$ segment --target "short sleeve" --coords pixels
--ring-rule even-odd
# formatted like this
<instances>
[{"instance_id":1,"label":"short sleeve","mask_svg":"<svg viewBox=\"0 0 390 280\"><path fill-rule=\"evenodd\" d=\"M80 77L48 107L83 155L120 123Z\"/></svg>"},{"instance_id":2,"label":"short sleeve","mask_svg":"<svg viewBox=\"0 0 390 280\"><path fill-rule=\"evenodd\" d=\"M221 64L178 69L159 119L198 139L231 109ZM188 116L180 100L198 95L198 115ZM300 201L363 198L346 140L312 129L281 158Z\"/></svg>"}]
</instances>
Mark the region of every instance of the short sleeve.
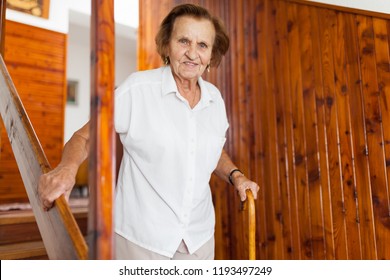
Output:
<instances>
[{"instance_id":1,"label":"short sleeve","mask_svg":"<svg viewBox=\"0 0 390 280\"><path fill-rule=\"evenodd\" d=\"M131 117L131 107L132 103L131 100L131 96L130 77L115 90L115 104L114 111L115 109L114 118L114 124L116 132L120 134L126 134L129 129Z\"/></svg>"}]
</instances>

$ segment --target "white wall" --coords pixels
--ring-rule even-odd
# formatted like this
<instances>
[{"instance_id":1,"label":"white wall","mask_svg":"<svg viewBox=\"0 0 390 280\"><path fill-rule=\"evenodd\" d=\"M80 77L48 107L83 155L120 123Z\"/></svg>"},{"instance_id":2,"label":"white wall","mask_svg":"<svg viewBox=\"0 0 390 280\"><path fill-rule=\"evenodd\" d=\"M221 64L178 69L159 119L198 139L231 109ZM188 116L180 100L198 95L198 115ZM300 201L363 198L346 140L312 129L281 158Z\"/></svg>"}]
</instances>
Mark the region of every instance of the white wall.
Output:
<instances>
[{"instance_id":1,"label":"white wall","mask_svg":"<svg viewBox=\"0 0 390 280\"><path fill-rule=\"evenodd\" d=\"M88 38L87 39L79 29L84 29L84 33L88 34L88 29L77 25L69 25L68 43L67 64L67 76L68 80L74 80L78 81L78 93L77 104L73 105L66 105L65 114L64 137L65 143L71 137L73 133L85 123L89 118L90 100L89 96L90 88L90 68L89 64L90 50L90 44Z\"/></svg>"},{"instance_id":2,"label":"white wall","mask_svg":"<svg viewBox=\"0 0 390 280\"><path fill-rule=\"evenodd\" d=\"M91 0L68 0L70 9L69 14L68 52L67 63L67 73L68 79L79 81L79 95L78 104L74 105L72 104L66 104L65 114L64 139L66 143L73 134L73 133L89 120L90 112L90 36L89 32L90 28L90 22ZM137 64L137 45L136 41L137 37L138 19L138 0L115 0L114 7L114 11L116 23L115 30L115 85L119 85L128 75L136 70Z\"/></svg>"},{"instance_id":3,"label":"white wall","mask_svg":"<svg viewBox=\"0 0 390 280\"><path fill-rule=\"evenodd\" d=\"M323 3L335 5L345 7L353 8L363 10L378 12L383 13L390 14L390 0L307 0L309 1Z\"/></svg>"},{"instance_id":4,"label":"white wall","mask_svg":"<svg viewBox=\"0 0 390 280\"><path fill-rule=\"evenodd\" d=\"M63 33L68 33L68 2L63 0L51 0L50 3L49 17L50 18L46 19L20 12L9 9L6 9L6 19L14 21L47 29Z\"/></svg>"},{"instance_id":5,"label":"white wall","mask_svg":"<svg viewBox=\"0 0 390 280\"><path fill-rule=\"evenodd\" d=\"M123 25L132 27L137 29L138 25L138 18L139 0L114 0L114 12L115 22ZM69 4L69 8L74 11L85 14L90 15L91 7L91 0L66 0Z\"/></svg>"},{"instance_id":6,"label":"white wall","mask_svg":"<svg viewBox=\"0 0 390 280\"><path fill-rule=\"evenodd\" d=\"M78 24L84 26L89 26L90 22L91 6L91 0L51 0L50 5L49 18L46 19L9 9L6 10L6 19L63 33L68 33L69 24ZM116 30L116 34L123 37L129 37L136 40L136 31L138 27L138 18L139 0L114 0L114 10L115 22L117 23Z\"/></svg>"},{"instance_id":7,"label":"white wall","mask_svg":"<svg viewBox=\"0 0 390 280\"><path fill-rule=\"evenodd\" d=\"M67 79L76 80L80 83L78 90L79 96L77 105L69 104L66 105L65 116L65 126L64 137L65 143L73 134L73 133L89 120L90 110L90 47L89 26L84 26L76 24L69 24L68 43L67 70ZM135 71L137 66L136 59L137 55L136 50L137 45L135 36L122 36L118 34L115 39L115 84L118 85L131 73ZM135 30L130 27L116 25L116 29L121 29L120 33L129 34L135 34Z\"/></svg>"}]
</instances>

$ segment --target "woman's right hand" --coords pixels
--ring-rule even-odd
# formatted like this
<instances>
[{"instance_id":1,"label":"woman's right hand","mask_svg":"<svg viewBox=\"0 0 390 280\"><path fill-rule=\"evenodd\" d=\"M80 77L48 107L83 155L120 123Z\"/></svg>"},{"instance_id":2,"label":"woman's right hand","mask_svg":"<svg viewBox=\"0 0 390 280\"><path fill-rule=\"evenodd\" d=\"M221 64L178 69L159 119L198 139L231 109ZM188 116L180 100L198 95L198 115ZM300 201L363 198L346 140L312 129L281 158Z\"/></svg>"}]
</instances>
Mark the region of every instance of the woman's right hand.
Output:
<instances>
[{"instance_id":1,"label":"woman's right hand","mask_svg":"<svg viewBox=\"0 0 390 280\"><path fill-rule=\"evenodd\" d=\"M72 169L66 166L59 165L58 167L47 173L42 175L39 180L38 191L39 196L44 210L47 211L52 208L55 200L64 194L67 201L69 200L69 197L75 183L75 177L76 175Z\"/></svg>"},{"instance_id":2,"label":"woman's right hand","mask_svg":"<svg viewBox=\"0 0 390 280\"><path fill-rule=\"evenodd\" d=\"M74 186L75 185L76 175L81 164L87 158L89 149L89 121L84 126L74 133L70 140L65 144L60 164L56 168L40 177L38 188L38 193L44 209L46 211L53 207L54 201L62 195L64 194L66 200L69 200L70 193Z\"/></svg>"}]
</instances>

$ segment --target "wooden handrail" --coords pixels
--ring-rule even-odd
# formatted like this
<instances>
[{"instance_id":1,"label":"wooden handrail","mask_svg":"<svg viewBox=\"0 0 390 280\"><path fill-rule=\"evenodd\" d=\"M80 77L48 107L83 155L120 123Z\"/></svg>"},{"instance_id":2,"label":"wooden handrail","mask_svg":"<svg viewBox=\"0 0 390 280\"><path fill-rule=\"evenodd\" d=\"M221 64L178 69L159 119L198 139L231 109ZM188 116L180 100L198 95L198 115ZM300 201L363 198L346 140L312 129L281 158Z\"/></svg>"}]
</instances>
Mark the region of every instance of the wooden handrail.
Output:
<instances>
[{"instance_id":1,"label":"wooden handrail","mask_svg":"<svg viewBox=\"0 0 390 280\"><path fill-rule=\"evenodd\" d=\"M243 202L241 202L241 207L240 205L241 210L246 211L247 209L248 213L248 238L249 256L249 260L256 260L256 219L255 202L254 197L251 190L246 190L247 199Z\"/></svg>"},{"instance_id":2,"label":"wooden handrail","mask_svg":"<svg viewBox=\"0 0 390 280\"><path fill-rule=\"evenodd\" d=\"M84 238L63 195L55 201L55 206L49 211L44 211L40 202L38 192L38 184L40 176L50 170L50 166L37 137L10 76L8 72L2 56L0 56L0 113L4 123L23 182L43 240L47 253L50 259L86 259L88 255L88 249Z\"/></svg>"}]
</instances>

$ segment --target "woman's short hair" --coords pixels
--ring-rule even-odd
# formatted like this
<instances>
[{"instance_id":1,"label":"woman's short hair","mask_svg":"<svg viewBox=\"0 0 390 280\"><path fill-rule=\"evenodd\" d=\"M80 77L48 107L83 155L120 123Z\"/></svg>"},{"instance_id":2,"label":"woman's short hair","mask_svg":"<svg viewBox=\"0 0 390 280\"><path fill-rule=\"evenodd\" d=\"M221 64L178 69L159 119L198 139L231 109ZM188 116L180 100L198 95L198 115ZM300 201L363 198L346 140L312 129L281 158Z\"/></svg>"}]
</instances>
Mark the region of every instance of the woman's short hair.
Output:
<instances>
[{"instance_id":1,"label":"woman's short hair","mask_svg":"<svg viewBox=\"0 0 390 280\"><path fill-rule=\"evenodd\" d=\"M166 59L166 51L169 44L174 24L176 19L181 16L189 16L193 17L197 19L204 19L209 20L213 24L216 33L212 50L212 53L210 65L213 66L218 66L229 47L229 38L225 29L224 25L222 21L216 17L211 15L208 10L202 7L196 5L190 4L182 4L184 5L179 5L173 8L170 12L164 19L161 24L158 32L155 38L155 40L157 47L157 51L161 57L164 62Z\"/></svg>"}]
</instances>

